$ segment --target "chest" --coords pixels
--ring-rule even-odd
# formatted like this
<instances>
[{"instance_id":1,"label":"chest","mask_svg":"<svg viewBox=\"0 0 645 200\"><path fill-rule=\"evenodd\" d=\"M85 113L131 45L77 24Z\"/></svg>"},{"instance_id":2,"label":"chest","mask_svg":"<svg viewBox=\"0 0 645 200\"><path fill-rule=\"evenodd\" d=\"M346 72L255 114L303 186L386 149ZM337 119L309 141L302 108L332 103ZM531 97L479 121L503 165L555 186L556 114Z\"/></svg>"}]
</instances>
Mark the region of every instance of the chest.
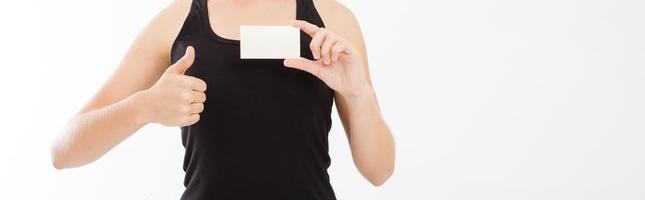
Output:
<instances>
[{"instance_id":1,"label":"chest","mask_svg":"<svg viewBox=\"0 0 645 200\"><path fill-rule=\"evenodd\" d=\"M297 5L295 0L279 0L257 1L230 1L212 0L207 2L208 16L210 25L217 34L225 38L229 38L235 40L239 39L239 29L240 25L288 25L292 19L295 19L297 14Z\"/></svg>"},{"instance_id":2,"label":"chest","mask_svg":"<svg viewBox=\"0 0 645 200\"><path fill-rule=\"evenodd\" d=\"M210 108L228 105L241 105L240 102L255 102L253 103L244 103L239 109L262 105L262 107L272 106L279 110L292 109L310 109L319 110L330 106L333 99L333 91L323 82L314 76L303 71L285 67L282 59L240 59L239 45L235 43L228 43L208 38L195 37L190 39L188 43L195 48L196 56L193 65L186 71L186 75L193 76L205 81L208 89L206 90L207 100L206 105ZM311 55L311 53L306 46L301 48L303 54ZM310 40L306 38L302 40Z\"/></svg>"}]
</instances>

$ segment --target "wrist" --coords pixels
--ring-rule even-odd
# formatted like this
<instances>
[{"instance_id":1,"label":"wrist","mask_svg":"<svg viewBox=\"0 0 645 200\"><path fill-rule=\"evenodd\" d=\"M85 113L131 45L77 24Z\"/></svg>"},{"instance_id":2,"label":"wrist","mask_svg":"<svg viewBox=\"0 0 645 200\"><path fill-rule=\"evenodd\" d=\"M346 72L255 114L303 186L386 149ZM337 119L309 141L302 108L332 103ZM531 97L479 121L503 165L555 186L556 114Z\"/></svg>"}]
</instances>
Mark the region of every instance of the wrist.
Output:
<instances>
[{"instance_id":1,"label":"wrist","mask_svg":"<svg viewBox=\"0 0 645 200\"><path fill-rule=\"evenodd\" d=\"M355 91L349 95L341 94L344 98L343 98L346 105L352 111L348 114L352 115L360 113L370 113L364 111L370 111L375 109L378 110L378 105L376 95L374 91L370 85L360 90Z\"/></svg>"},{"instance_id":2,"label":"wrist","mask_svg":"<svg viewBox=\"0 0 645 200\"><path fill-rule=\"evenodd\" d=\"M369 120L373 120L376 118L380 118L380 110L378 104L376 95L374 90L370 86L359 92L354 93L354 95L346 96L342 94L340 95L343 96L342 100L348 111L347 114L354 123L359 123L359 121Z\"/></svg>"},{"instance_id":3,"label":"wrist","mask_svg":"<svg viewBox=\"0 0 645 200\"><path fill-rule=\"evenodd\" d=\"M139 125L145 125L154 121L153 118L153 109L150 108L150 102L149 97L148 90L142 90L133 94L128 100L128 105L133 112L132 114L134 122Z\"/></svg>"},{"instance_id":4,"label":"wrist","mask_svg":"<svg viewBox=\"0 0 645 200\"><path fill-rule=\"evenodd\" d=\"M358 103L373 99L375 98L375 93L371 85L367 84L365 84L365 85L356 89L349 91L350 92L341 93L350 103L354 102Z\"/></svg>"}]
</instances>

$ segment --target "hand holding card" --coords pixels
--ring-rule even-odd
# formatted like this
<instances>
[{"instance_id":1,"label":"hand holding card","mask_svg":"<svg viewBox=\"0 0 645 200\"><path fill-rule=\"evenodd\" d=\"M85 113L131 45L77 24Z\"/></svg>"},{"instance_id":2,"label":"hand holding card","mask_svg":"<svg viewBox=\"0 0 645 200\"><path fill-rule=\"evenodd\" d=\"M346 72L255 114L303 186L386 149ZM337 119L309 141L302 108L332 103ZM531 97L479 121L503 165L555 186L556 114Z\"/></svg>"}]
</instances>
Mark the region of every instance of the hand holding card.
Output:
<instances>
[{"instance_id":1,"label":"hand holding card","mask_svg":"<svg viewBox=\"0 0 645 200\"><path fill-rule=\"evenodd\" d=\"M311 60L304 58L290 58L284 60L284 66L299 69L308 72L317 77L325 83L331 88L345 97L360 97L372 92L370 83L369 83L361 52L356 48L342 36L332 31L301 20L294 20L291 25L300 29L312 37L309 47L315 60Z\"/></svg>"}]
</instances>

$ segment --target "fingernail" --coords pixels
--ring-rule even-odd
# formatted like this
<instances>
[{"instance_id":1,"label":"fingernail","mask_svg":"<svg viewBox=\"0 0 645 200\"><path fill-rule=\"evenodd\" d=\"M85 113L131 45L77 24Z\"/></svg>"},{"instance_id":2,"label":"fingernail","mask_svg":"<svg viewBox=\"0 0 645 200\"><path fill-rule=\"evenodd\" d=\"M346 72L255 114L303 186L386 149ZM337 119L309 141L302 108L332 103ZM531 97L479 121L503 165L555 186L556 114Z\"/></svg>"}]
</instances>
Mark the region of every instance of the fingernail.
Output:
<instances>
[{"instance_id":1,"label":"fingernail","mask_svg":"<svg viewBox=\"0 0 645 200\"><path fill-rule=\"evenodd\" d=\"M294 62L292 60L286 59L283 61L283 65L286 67L290 67L290 65Z\"/></svg>"}]
</instances>

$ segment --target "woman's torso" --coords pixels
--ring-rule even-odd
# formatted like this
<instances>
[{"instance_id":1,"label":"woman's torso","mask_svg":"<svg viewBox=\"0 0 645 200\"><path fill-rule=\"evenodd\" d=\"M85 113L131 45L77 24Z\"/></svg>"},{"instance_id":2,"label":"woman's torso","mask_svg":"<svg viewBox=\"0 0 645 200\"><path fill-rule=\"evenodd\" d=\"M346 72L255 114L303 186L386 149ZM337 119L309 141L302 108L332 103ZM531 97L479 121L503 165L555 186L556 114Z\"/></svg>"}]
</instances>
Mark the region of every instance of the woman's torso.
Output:
<instances>
[{"instance_id":1,"label":"woman's torso","mask_svg":"<svg viewBox=\"0 0 645 200\"><path fill-rule=\"evenodd\" d=\"M305 72L284 67L281 60L240 60L239 41L218 36L210 25L206 0L194 0L187 18L171 50L171 62L176 62L183 54L187 46L194 46L196 54L194 63L185 74L204 80L207 84L205 108L200 121L193 125L182 128L182 142L186 149L184 164L186 189L181 199L336 199L326 171L330 164L327 135L331 127L331 109L333 101L333 91L317 78ZM322 27L324 24L311 0L297 0L296 17ZM311 38L301 32L301 56L311 59L312 55L308 47Z\"/></svg>"}]
</instances>

